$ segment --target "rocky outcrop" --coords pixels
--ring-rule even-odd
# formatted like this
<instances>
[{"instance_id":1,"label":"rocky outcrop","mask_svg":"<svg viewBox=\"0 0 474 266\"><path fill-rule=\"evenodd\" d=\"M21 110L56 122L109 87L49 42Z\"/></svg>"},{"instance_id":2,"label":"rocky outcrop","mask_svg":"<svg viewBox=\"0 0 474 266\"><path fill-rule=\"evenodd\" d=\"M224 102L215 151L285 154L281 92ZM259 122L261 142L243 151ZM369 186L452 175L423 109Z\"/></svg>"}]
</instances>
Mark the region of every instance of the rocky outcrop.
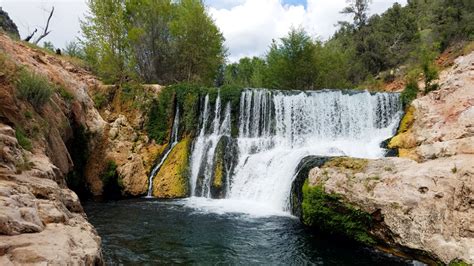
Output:
<instances>
[{"instance_id":1,"label":"rocky outcrop","mask_svg":"<svg viewBox=\"0 0 474 266\"><path fill-rule=\"evenodd\" d=\"M106 123L95 108L93 102L88 94L88 88L101 84L86 71L70 62L13 40L0 33L0 58L2 65L0 74L0 265L22 264L51 264L55 265L70 264L102 264L102 257L99 236L87 219L77 195L66 187L66 177L75 167L67 144L75 137L79 126L89 133L91 142L85 144L93 147L95 138L103 134ZM26 98L19 97L15 84L21 72L27 71L48 80L48 87L52 94L43 105L34 105Z\"/></svg>"},{"instance_id":2,"label":"rocky outcrop","mask_svg":"<svg viewBox=\"0 0 474 266\"><path fill-rule=\"evenodd\" d=\"M435 158L452 156L458 154L474 154L474 53L456 59L454 66L440 74L440 89L432 92L425 96L414 100L411 106L398 135L392 139L389 145L390 148L398 148L400 152L400 156L410 158L419 161L425 161Z\"/></svg>"},{"instance_id":3,"label":"rocky outcrop","mask_svg":"<svg viewBox=\"0 0 474 266\"><path fill-rule=\"evenodd\" d=\"M50 162L49 158L41 154L33 154L21 149L15 137L15 130L7 125L0 123L0 137L2 141L0 145L2 155L0 165L0 265L25 264L82 264L89 265L102 263L101 240L94 228L88 223L80 202L76 194L56 181L61 174L61 170Z\"/></svg>"},{"instance_id":4,"label":"rocky outcrop","mask_svg":"<svg viewBox=\"0 0 474 266\"><path fill-rule=\"evenodd\" d=\"M400 158L386 158L375 160L357 160L350 158L333 159L322 166L311 170L309 176L309 187L322 189L331 199L336 200L353 210L360 210L371 216L371 226L367 228L367 233L381 244L388 245L390 249L417 255L426 260L447 263L460 260L469 263L474 263L474 70L474 52L456 60L453 67L441 73L439 89L415 100L408 109L401 123L398 133L389 143L389 147L399 149Z\"/></svg>"},{"instance_id":5,"label":"rocky outcrop","mask_svg":"<svg viewBox=\"0 0 474 266\"><path fill-rule=\"evenodd\" d=\"M105 128L106 133L92 153L90 162L87 168L87 179L93 195L98 196L103 195L103 185L100 177L107 161L113 161L118 165L117 169L123 194L126 195L137 196L146 194L148 187L148 175L157 157L164 152L166 145L158 145L154 141L150 140L145 130L145 114L152 99L160 93L162 87L155 85L149 85L127 90L116 86L100 86L92 88L90 92L93 97L105 97L105 102L100 109L100 113L108 123ZM137 106L139 102L141 106Z\"/></svg>"},{"instance_id":6,"label":"rocky outcrop","mask_svg":"<svg viewBox=\"0 0 474 266\"><path fill-rule=\"evenodd\" d=\"M2 7L0 7L0 29L17 38L20 38L19 32L17 27L16 25L11 19L8 15L8 13L2 10Z\"/></svg>"}]
</instances>

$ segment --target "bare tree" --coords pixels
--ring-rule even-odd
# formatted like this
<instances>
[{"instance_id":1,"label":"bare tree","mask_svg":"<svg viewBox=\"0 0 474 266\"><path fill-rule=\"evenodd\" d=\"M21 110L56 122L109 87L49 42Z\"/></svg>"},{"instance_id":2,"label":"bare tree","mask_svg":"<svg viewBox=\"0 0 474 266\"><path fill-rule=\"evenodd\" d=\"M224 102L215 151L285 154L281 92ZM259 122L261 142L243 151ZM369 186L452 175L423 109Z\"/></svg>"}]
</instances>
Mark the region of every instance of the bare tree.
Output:
<instances>
[{"instance_id":1,"label":"bare tree","mask_svg":"<svg viewBox=\"0 0 474 266\"><path fill-rule=\"evenodd\" d=\"M35 30L29 35L24 39L24 41L29 42L35 34L37 31L36 27Z\"/></svg>"},{"instance_id":2,"label":"bare tree","mask_svg":"<svg viewBox=\"0 0 474 266\"><path fill-rule=\"evenodd\" d=\"M54 6L53 6L48 18L47 21L46 25L43 32L34 42L34 44L38 44L42 39L48 35L51 31L48 31L50 21L53 15L54 11Z\"/></svg>"}]
</instances>

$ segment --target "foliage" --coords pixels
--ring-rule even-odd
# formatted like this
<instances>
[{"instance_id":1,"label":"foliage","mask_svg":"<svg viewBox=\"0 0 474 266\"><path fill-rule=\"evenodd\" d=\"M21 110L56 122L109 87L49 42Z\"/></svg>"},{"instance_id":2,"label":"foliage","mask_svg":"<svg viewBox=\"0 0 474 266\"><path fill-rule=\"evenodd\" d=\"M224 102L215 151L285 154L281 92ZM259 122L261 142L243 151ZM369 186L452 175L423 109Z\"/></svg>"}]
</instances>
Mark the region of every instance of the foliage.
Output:
<instances>
[{"instance_id":1,"label":"foliage","mask_svg":"<svg viewBox=\"0 0 474 266\"><path fill-rule=\"evenodd\" d=\"M31 151L32 149L32 145L31 141L27 136L23 129L19 128L17 128L15 132L15 135L17 139L19 145L26 150Z\"/></svg>"},{"instance_id":2,"label":"foliage","mask_svg":"<svg viewBox=\"0 0 474 266\"><path fill-rule=\"evenodd\" d=\"M66 43L66 45L64 49L64 53L69 56L78 58L83 59L85 58L85 55L84 50L80 43L73 41Z\"/></svg>"},{"instance_id":3,"label":"foliage","mask_svg":"<svg viewBox=\"0 0 474 266\"><path fill-rule=\"evenodd\" d=\"M409 76L407 84L400 97L402 102L403 106L406 107L416 98L419 90L418 83L416 78L412 76Z\"/></svg>"},{"instance_id":4,"label":"foliage","mask_svg":"<svg viewBox=\"0 0 474 266\"><path fill-rule=\"evenodd\" d=\"M131 71L129 64L131 60L129 49L129 44L126 30L126 14L124 6L124 1L108 0L89 0L88 5L90 12L88 16L81 22L81 27L84 37L82 44L84 46L85 58L96 72L101 76L106 83L122 82L126 80Z\"/></svg>"},{"instance_id":5,"label":"foliage","mask_svg":"<svg viewBox=\"0 0 474 266\"><path fill-rule=\"evenodd\" d=\"M165 85L181 81L211 85L217 76L219 68L224 62L225 56L225 50L223 46L224 39L214 22L208 14L203 2L199 0L160 1L146 0L88 0L90 14L82 23L82 27L84 38L83 42L86 59L100 76L107 82L126 82L132 79L149 83L159 83Z\"/></svg>"},{"instance_id":6,"label":"foliage","mask_svg":"<svg viewBox=\"0 0 474 266\"><path fill-rule=\"evenodd\" d=\"M303 221L306 225L318 228L326 232L345 235L359 242L366 244L374 244L375 242L368 232L370 230L372 219L370 215L349 205L342 203L339 196L325 193L323 188L321 185L313 187L310 187L307 179L303 186L303 200L302 204L303 214Z\"/></svg>"},{"instance_id":7,"label":"foliage","mask_svg":"<svg viewBox=\"0 0 474 266\"><path fill-rule=\"evenodd\" d=\"M106 165L107 165L105 169L102 173L100 177L104 185L105 186L111 182L116 179L117 175L117 165L113 160L109 160Z\"/></svg>"},{"instance_id":8,"label":"foliage","mask_svg":"<svg viewBox=\"0 0 474 266\"><path fill-rule=\"evenodd\" d=\"M50 83L48 79L35 73L24 70L20 71L18 79L16 83L17 93L19 98L29 101L32 105L38 108L42 106L49 101L54 91L54 86Z\"/></svg>"},{"instance_id":9,"label":"foliage","mask_svg":"<svg viewBox=\"0 0 474 266\"><path fill-rule=\"evenodd\" d=\"M158 143L162 144L167 140L168 134L168 130L171 124L170 120L172 116L174 103L174 91L173 87L165 87L160 93L157 99L153 100L150 110L148 114L148 119L146 124L146 128L148 135Z\"/></svg>"},{"instance_id":10,"label":"foliage","mask_svg":"<svg viewBox=\"0 0 474 266\"><path fill-rule=\"evenodd\" d=\"M43 44L43 48L53 53L54 53L56 49L53 44L52 42L46 41Z\"/></svg>"},{"instance_id":11,"label":"foliage","mask_svg":"<svg viewBox=\"0 0 474 266\"><path fill-rule=\"evenodd\" d=\"M288 89L310 89L314 87L314 82L316 78L316 69L313 63L313 60L316 48L311 39L303 29L292 29L288 35L281 39L281 43L273 42L267 55L269 87L271 88Z\"/></svg>"}]
</instances>

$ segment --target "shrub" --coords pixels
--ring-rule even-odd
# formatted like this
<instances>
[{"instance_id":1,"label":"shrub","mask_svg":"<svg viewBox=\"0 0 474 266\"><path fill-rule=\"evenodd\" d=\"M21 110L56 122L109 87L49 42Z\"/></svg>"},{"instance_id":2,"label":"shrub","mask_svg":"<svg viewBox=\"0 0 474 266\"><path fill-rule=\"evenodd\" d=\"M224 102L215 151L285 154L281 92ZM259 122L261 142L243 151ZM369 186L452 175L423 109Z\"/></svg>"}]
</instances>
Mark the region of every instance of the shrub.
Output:
<instances>
[{"instance_id":1,"label":"shrub","mask_svg":"<svg viewBox=\"0 0 474 266\"><path fill-rule=\"evenodd\" d=\"M16 137L20 146L26 150L32 151L31 150L32 148L32 144L30 140L25 133L21 128L17 128L15 132Z\"/></svg>"},{"instance_id":2,"label":"shrub","mask_svg":"<svg viewBox=\"0 0 474 266\"><path fill-rule=\"evenodd\" d=\"M93 99L94 105L96 108L101 109L107 103L107 99L105 95L102 93L97 93L97 94L93 96Z\"/></svg>"},{"instance_id":3,"label":"shrub","mask_svg":"<svg viewBox=\"0 0 474 266\"><path fill-rule=\"evenodd\" d=\"M408 82L404 90L401 94L401 100L404 107L408 106L414 99L416 99L419 89L417 82L418 81L414 78L409 78Z\"/></svg>"},{"instance_id":4,"label":"shrub","mask_svg":"<svg viewBox=\"0 0 474 266\"><path fill-rule=\"evenodd\" d=\"M167 138L167 134L170 123L171 116L173 112L172 110L174 98L174 91L172 87L166 87L160 92L159 97L152 102L150 110L148 114L148 118L146 128L148 135L158 143L164 143Z\"/></svg>"},{"instance_id":5,"label":"shrub","mask_svg":"<svg viewBox=\"0 0 474 266\"><path fill-rule=\"evenodd\" d=\"M22 70L19 74L19 77L16 86L19 99L20 98L28 101L34 106L38 108L42 106L49 101L54 91L54 86L44 77L26 70Z\"/></svg>"}]
</instances>

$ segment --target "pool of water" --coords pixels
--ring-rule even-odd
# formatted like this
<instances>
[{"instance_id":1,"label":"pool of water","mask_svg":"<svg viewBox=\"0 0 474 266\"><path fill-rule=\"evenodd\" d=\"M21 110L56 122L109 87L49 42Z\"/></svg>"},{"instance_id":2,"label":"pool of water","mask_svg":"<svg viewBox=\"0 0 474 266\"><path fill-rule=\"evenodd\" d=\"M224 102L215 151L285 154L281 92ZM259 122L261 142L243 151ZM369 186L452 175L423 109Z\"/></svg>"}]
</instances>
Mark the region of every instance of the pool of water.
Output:
<instances>
[{"instance_id":1,"label":"pool of water","mask_svg":"<svg viewBox=\"0 0 474 266\"><path fill-rule=\"evenodd\" d=\"M301 265L316 264L339 265L411 265L415 262L408 261L366 248L328 237L322 237L306 229L297 218L281 213L273 213L253 208L254 212L246 213L240 212L239 208L245 208L245 203L232 203L232 210L224 209L218 201L192 199L165 201L145 199L135 199L111 202L85 202L84 207L90 221L96 228L102 239L104 258L107 264L141 265L172 264L187 264L224 265L233 264L256 265Z\"/></svg>"}]
</instances>

